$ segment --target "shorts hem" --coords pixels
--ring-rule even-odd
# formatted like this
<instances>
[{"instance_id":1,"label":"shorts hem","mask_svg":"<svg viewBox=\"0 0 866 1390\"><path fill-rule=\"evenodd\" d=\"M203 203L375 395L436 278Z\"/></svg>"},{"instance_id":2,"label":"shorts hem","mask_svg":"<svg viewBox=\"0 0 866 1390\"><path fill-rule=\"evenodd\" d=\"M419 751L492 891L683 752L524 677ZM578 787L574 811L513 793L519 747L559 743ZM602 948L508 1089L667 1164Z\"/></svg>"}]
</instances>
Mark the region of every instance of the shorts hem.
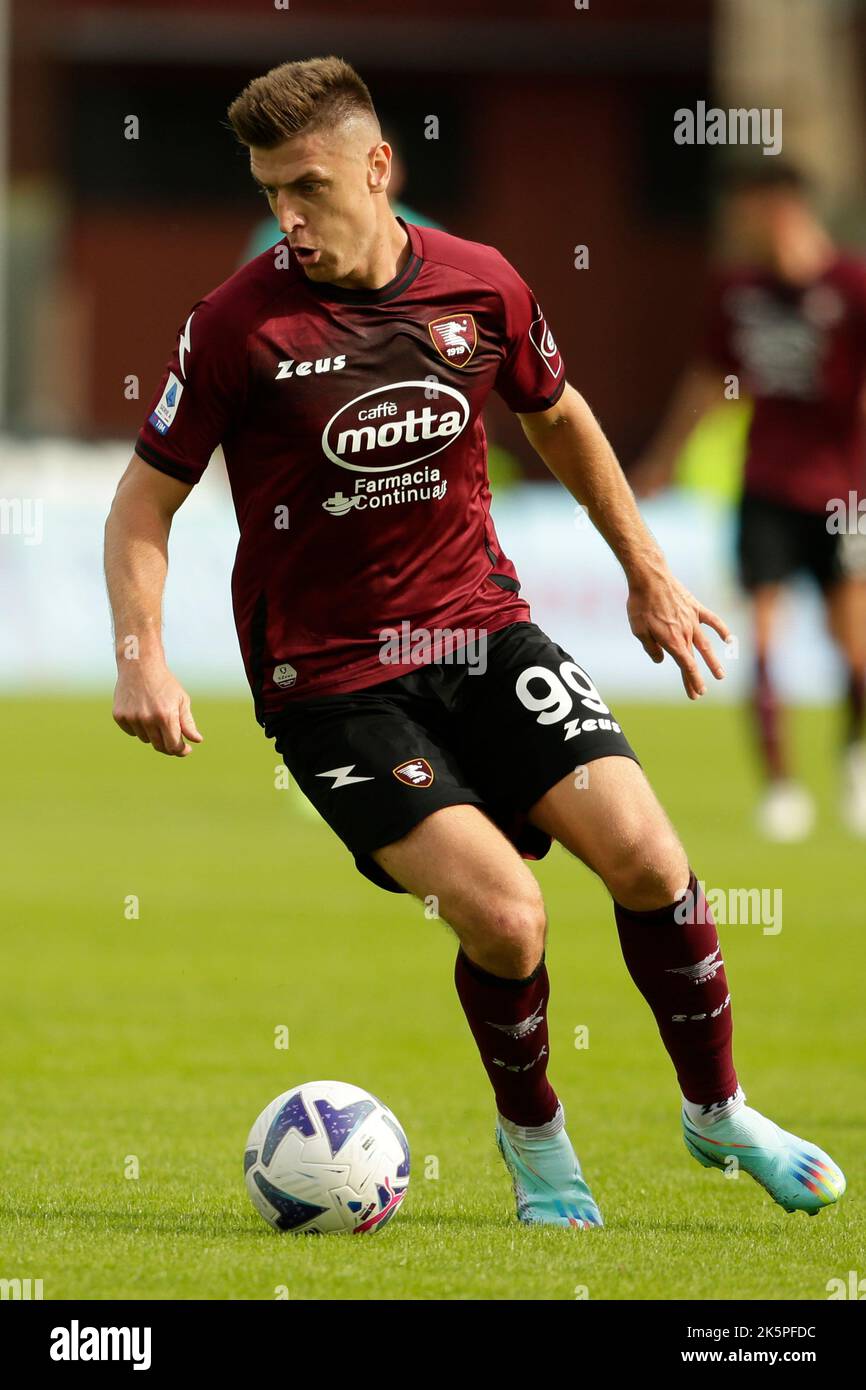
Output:
<instances>
[{"instance_id":1,"label":"shorts hem","mask_svg":"<svg viewBox=\"0 0 866 1390\"><path fill-rule=\"evenodd\" d=\"M431 815L450 806L465 805L477 805L489 810L489 805L479 793L467 791L455 795L454 799L442 800L426 809L419 809L419 813L401 817L399 825L394 821L394 833L390 834L390 829L377 831L374 841L368 845L366 838L360 842L355 837L351 845L344 841L353 854L370 854L376 850L382 849L402 839Z\"/></svg>"},{"instance_id":2,"label":"shorts hem","mask_svg":"<svg viewBox=\"0 0 866 1390\"><path fill-rule=\"evenodd\" d=\"M574 773L578 768L607 757L627 757L641 767L640 759L628 743L623 747L612 748L600 745L596 745L578 761L557 775L550 774L541 779L541 790L533 788L531 798L527 802L523 796L515 804L516 808L524 814L530 810L545 795L566 777Z\"/></svg>"},{"instance_id":3,"label":"shorts hem","mask_svg":"<svg viewBox=\"0 0 866 1390\"><path fill-rule=\"evenodd\" d=\"M417 817L413 817L408 825L404 821L400 830L384 839L377 835L375 843L365 849L358 848L354 845L346 845L354 860L357 870L376 886L393 893L409 893L410 890L403 888L373 857L373 852L378 849L382 849L402 839L431 815L440 810L459 805L476 805L488 810L487 803L478 795L468 793L429 808Z\"/></svg>"}]
</instances>

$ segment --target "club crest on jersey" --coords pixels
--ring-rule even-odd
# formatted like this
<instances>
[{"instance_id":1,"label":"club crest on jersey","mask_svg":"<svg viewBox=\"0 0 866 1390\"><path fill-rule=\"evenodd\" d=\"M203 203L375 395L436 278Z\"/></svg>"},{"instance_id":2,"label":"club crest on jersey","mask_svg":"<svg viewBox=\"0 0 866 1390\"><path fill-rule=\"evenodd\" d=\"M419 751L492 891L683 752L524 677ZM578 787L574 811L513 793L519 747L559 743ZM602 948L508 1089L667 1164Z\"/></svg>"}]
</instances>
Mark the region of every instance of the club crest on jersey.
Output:
<instances>
[{"instance_id":1,"label":"club crest on jersey","mask_svg":"<svg viewBox=\"0 0 866 1390\"><path fill-rule=\"evenodd\" d=\"M428 329L434 346L442 358L451 365L461 368L465 367L475 352L478 339L476 323L472 314L457 314L440 317L428 323Z\"/></svg>"},{"instance_id":2,"label":"club crest on jersey","mask_svg":"<svg viewBox=\"0 0 866 1390\"><path fill-rule=\"evenodd\" d=\"M393 775L400 781L409 786L426 788L430 786L434 779L434 772L426 758L420 757L402 763L393 769Z\"/></svg>"}]
</instances>

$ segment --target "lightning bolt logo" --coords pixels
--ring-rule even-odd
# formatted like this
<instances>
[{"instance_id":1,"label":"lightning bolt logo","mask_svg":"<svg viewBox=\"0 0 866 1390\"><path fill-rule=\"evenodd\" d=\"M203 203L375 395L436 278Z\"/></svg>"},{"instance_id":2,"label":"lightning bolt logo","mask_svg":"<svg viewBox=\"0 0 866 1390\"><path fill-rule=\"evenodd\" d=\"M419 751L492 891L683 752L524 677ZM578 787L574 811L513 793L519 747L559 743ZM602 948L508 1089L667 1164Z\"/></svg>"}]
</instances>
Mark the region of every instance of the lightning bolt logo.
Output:
<instances>
[{"instance_id":1,"label":"lightning bolt logo","mask_svg":"<svg viewBox=\"0 0 866 1390\"><path fill-rule=\"evenodd\" d=\"M317 777L333 777L332 790L369 780L375 780L371 777L350 775L356 764L353 764L316 774Z\"/></svg>"},{"instance_id":2,"label":"lightning bolt logo","mask_svg":"<svg viewBox=\"0 0 866 1390\"><path fill-rule=\"evenodd\" d=\"M185 353L191 352L191 321L195 311L193 310L187 320L179 339L179 366L182 377L186 380L186 375L184 361Z\"/></svg>"}]
</instances>

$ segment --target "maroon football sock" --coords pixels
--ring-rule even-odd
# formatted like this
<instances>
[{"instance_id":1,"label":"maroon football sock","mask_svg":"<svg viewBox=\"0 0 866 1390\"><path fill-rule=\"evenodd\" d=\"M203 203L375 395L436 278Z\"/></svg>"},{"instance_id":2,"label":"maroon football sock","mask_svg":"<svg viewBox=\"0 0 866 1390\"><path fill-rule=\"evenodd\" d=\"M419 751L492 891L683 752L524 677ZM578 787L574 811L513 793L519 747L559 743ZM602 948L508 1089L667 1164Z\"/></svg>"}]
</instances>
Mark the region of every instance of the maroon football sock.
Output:
<instances>
[{"instance_id":1,"label":"maroon football sock","mask_svg":"<svg viewBox=\"0 0 866 1390\"><path fill-rule=\"evenodd\" d=\"M760 750L768 776L773 780L785 778L788 770L782 743L782 720L781 707L770 675L768 663L765 658L759 658L756 663L752 703Z\"/></svg>"},{"instance_id":2,"label":"maroon football sock","mask_svg":"<svg viewBox=\"0 0 866 1390\"><path fill-rule=\"evenodd\" d=\"M732 1057L732 1020L730 1000L717 932L709 906L692 872L686 896L670 906L648 911L631 911L614 902L615 916L623 955L631 977L654 1014L662 1040L672 1060L683 1096L694 1103L707 1104L729 1097L738 1085Z\"/></svg>"},{"instance_id":3,"label":"maroon football sock","mask_svg":"<svg viewBox=\"0 0 866 1390\"><path fill-rule=\"evenodd\" d=\"M455 983L460 1000L493 1087L499 1113L519 1126L539 1126L551 1120L556 1112L558 1099L547 1079L546 1072L549 1055L548 1029L546 1013L549 994L549 980L543 954L536 969L526 979L510 979L493 975L471 960L460 947L455 964Z\"/></svg>"},{"instance_id":4,"label":"maroon football sock","mask_svg":"<svg viewBox=\"0 0 866 1390\"><path fill-rule=\"evenodd\" d=\"M863 736L864 722L864 708L866 708L866 675L862 672L850 668L848 677L847 704L846 743L850 744L859 740Z\"/></svg>"}]
</instances>

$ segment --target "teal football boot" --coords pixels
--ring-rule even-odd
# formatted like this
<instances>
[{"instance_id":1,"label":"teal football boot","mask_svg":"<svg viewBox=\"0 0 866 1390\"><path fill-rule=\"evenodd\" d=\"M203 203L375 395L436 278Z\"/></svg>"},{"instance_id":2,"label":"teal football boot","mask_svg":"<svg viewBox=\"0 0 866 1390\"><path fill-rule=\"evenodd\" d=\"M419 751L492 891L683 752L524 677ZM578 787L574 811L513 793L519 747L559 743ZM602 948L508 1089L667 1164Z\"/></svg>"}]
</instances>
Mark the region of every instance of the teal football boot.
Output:
<instances>
[{"instance_id":1,"label":"teal football boot","mask_svg":"<svg viewBox=\"0 0 866 1390\"><path fill-rule=\"evenodd\" d=\"M503 1117L498 1115L495 1132L496 1141L510 1175L516 1200L518 1222L529 1225L547 1225L587 1229L603 1226L602 1216L582 1173L579 1162L564 1127L555 1135L549 1138L528 1140L515 1137L519 1127L509 1125L510 1133L504 1128Z\"/></svg>"},{"instance_id":2,"label":"teal football boot","mask_svg":"<svg viewBox=\"0 0 866 1390\"><path fill-rule=\"evenodd\" d=\"M770 1194L773 1200L788 1212L802 1210L811 1215L838 1201L846 1190L846 1180L841 1170L825 1152L816 1146L784 1130L752 1108L744 1105L728 1118L720 1120L705 1129L697 1129L682 1109L684 1140L689 1152L705 1167L724 1169L729 1167L731 1158Z\"/></svg>"}]
</instances>

